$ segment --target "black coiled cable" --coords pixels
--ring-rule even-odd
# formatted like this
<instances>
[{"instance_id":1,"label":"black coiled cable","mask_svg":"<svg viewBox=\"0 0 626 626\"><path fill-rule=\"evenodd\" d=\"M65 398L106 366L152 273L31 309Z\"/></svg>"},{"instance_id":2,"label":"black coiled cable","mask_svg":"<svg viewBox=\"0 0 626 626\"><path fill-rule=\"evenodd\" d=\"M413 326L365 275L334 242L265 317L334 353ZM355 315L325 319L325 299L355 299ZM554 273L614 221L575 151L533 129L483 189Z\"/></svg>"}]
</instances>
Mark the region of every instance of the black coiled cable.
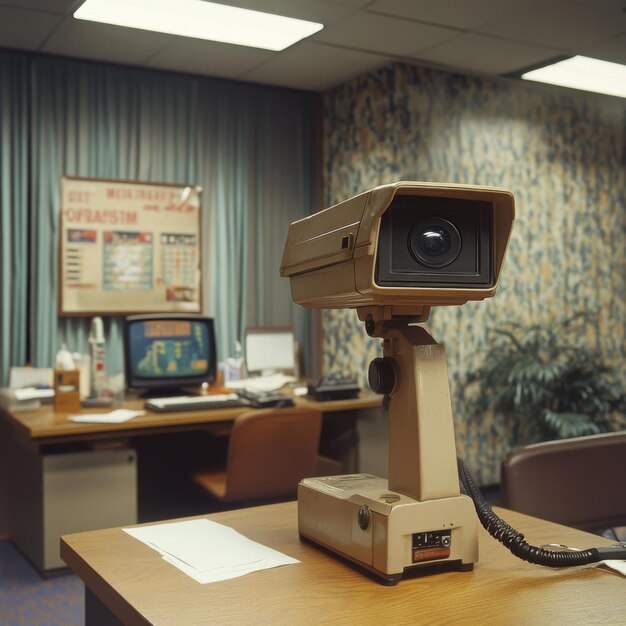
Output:
<instances>
[{"instance_id":1,"label":"black coiled cable","mask_svg":"<svg viewBox=\"0 0 626 626\"><path fill-rule=\"evenodd\" d=\"M471 497L474 503L478 517L483 527L496 539L511 551L517 557L530 563L556 568L584 565L599 562L602 558L597 548L593 548L577 551L567 551L563 550L555 551L533 546L526 542L523 534L516 530L494 513L489 503L485 500L462 460L458 459L460 481L467 494Z\"/></svg>"}]
</instances>

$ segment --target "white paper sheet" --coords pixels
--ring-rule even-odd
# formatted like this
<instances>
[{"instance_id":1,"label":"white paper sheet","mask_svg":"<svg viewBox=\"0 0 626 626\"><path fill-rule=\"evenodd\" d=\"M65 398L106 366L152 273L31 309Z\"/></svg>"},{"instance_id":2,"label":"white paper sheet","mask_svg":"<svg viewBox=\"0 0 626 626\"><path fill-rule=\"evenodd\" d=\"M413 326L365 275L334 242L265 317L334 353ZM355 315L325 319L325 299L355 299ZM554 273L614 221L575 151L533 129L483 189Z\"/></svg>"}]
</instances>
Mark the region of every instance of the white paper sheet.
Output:
<instances>
[{"instance_id":1,"label":"white paper sheet","mask_svg":"<svg viewBox=\"0 0 626 626\"><path fill-rule=\"evenodd\" d=\"M49 388L41 389L33 387L24 387L26 388L15 389L13 390L16 400L21 401L25 400L40 399L46 399L54 397L54 390Z\"/></svg>"},{"instance_id":2,"label":"white paper sheet","mask_svg":"<svg viewBox=\"0 0 626 626\"><path fill-rule=\"evenodd\" d=\"M618 572L624 576L626 576L626 560L607 560L602 563L607 567L613 570Z\"/></svg>"},{"instance_id":3,"label":"white paper sheet","mask_svg":"<svg viewBox=\"0 0 626 626\"><path fill-rule=\"evenodd\" d=\"M250 540L233 529L206 519L198 519L186 521L123 529L127 533L160 553L163 559L200 583L204 584L241 576L251 572L299 562L277 551Z\"/></svg>"},{"instance_id":4,"label":"white paper sheet","mask_svg":"<svg viewBox=\"0 0 626 626\"><path fill-rule=\"evenodd\" d=\"M226 381L225 387L233 389L245 389L256 392L263 392L276 391L288 384L296 382L296 377L278 373L266 376L260 376L238 380Z\"/></svg>"},{"instance_id":5,"label":"white paper sheet","mask_svg":"<svg viewBox=\"0 0 626 626\"><path fill-rule=\"evenodd\" d=\"M107 413L88 413L69 416L68 420L79 423L121 423L145 414L145 411L141 410L118 409Z\"/></svg>"}]
</instances>

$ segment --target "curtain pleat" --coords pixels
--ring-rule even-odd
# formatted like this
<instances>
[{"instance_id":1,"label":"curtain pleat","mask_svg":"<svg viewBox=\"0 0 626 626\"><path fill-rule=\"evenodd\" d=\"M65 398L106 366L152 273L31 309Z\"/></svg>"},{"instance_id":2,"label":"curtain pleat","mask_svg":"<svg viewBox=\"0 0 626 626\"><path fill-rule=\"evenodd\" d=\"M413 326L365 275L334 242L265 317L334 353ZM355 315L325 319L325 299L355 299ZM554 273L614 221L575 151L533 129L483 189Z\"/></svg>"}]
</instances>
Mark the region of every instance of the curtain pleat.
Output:
<instances>
[{"instance_id":1,"label":"curtain pleat","mask_svg":"<svg viewBox=\"0 0 626 626\"><path fill-rule=\"evenodd\" d=\"M28 101L27 84L21 80L27 71L28 59L20 55L11 56L8 61L6 55L0 53L0 279L0 379L0 384L7 384L10 365L16 363L23 364L27 357L28 261L28 188L27 184L28 132Z\"/></svg>"},{"instance_id":2,"label":"curtain pleat","mask_svg":"<svg viewBox=\"0 0 626 626\"><path fill-rule=\"evenodd\" d=\"M201 222L203 249L203 312L215 318L220 359L234 354L235 344L249 325L294 325L305 344L305 313L291 303L288 280L279 278L278 270L287 224L313 211L317 176L314 132L316 111L314 94L209 79L36 56L8 54L0 58L0 119L2 131L2 270L2 376L5 381L9 365L21 365L26 357L26 335L30 334L30 358L35 366L50 367L62 341L71 351L88 352L89 317L58 317L58 251L60 180L64 175L200 185L203 189ZM121 317L106 318L108 374L122 371ZM19 273L12 279L5 259L18 261ZM12 309L4 303L9 293L22 293ZM3 348L14 334L22 338L7 351Z\"/></svg>"}]
</instances>

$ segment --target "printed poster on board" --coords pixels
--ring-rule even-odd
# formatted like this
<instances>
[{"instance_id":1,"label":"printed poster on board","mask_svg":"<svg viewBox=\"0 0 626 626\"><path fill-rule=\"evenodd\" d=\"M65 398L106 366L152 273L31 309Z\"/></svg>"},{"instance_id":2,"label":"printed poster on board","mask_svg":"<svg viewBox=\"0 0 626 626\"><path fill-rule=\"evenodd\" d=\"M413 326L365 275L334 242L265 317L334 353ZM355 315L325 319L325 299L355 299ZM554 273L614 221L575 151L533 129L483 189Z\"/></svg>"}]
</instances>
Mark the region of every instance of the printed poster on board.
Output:
<instances>
[{"instance_id":1,"label":"printed poster on board","mask_svg":"<svg viewBox=\"0 0 626 626\"><path fill-rule=\"evenodd\" d=\"M146 183L129 181L64 177L61 181L59 308L62 315L84 315L88 314L111 315L152 312L201 312L201 276L200 205L201 189L195 186Z\"/></svg>"}]
</instances>

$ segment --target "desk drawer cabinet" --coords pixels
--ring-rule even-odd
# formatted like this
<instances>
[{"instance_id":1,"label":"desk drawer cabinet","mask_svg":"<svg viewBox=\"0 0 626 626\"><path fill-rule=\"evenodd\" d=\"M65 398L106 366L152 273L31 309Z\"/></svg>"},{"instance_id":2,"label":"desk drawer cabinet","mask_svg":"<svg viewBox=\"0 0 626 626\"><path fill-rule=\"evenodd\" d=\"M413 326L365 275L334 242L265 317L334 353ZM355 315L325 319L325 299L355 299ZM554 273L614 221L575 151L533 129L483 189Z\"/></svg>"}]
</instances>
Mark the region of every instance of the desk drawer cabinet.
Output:
<instances>
[{"instance_id":1,"label":"desk drawer cabinet","mask_svg":"<svg viewBox=\"0 0 626 626\"><path fill-rule=\"evenodd\" d=\"M59 555L59 537L64 534L137 523L137 475L136 452L130 449L112 449L44 455L33 455L28 463L24 463L12 481L11 495L10 528L11 537L23 553L42 571L66 567ZM22 453L21 460L26 461Z\"/></svg>"}]
</instances>

